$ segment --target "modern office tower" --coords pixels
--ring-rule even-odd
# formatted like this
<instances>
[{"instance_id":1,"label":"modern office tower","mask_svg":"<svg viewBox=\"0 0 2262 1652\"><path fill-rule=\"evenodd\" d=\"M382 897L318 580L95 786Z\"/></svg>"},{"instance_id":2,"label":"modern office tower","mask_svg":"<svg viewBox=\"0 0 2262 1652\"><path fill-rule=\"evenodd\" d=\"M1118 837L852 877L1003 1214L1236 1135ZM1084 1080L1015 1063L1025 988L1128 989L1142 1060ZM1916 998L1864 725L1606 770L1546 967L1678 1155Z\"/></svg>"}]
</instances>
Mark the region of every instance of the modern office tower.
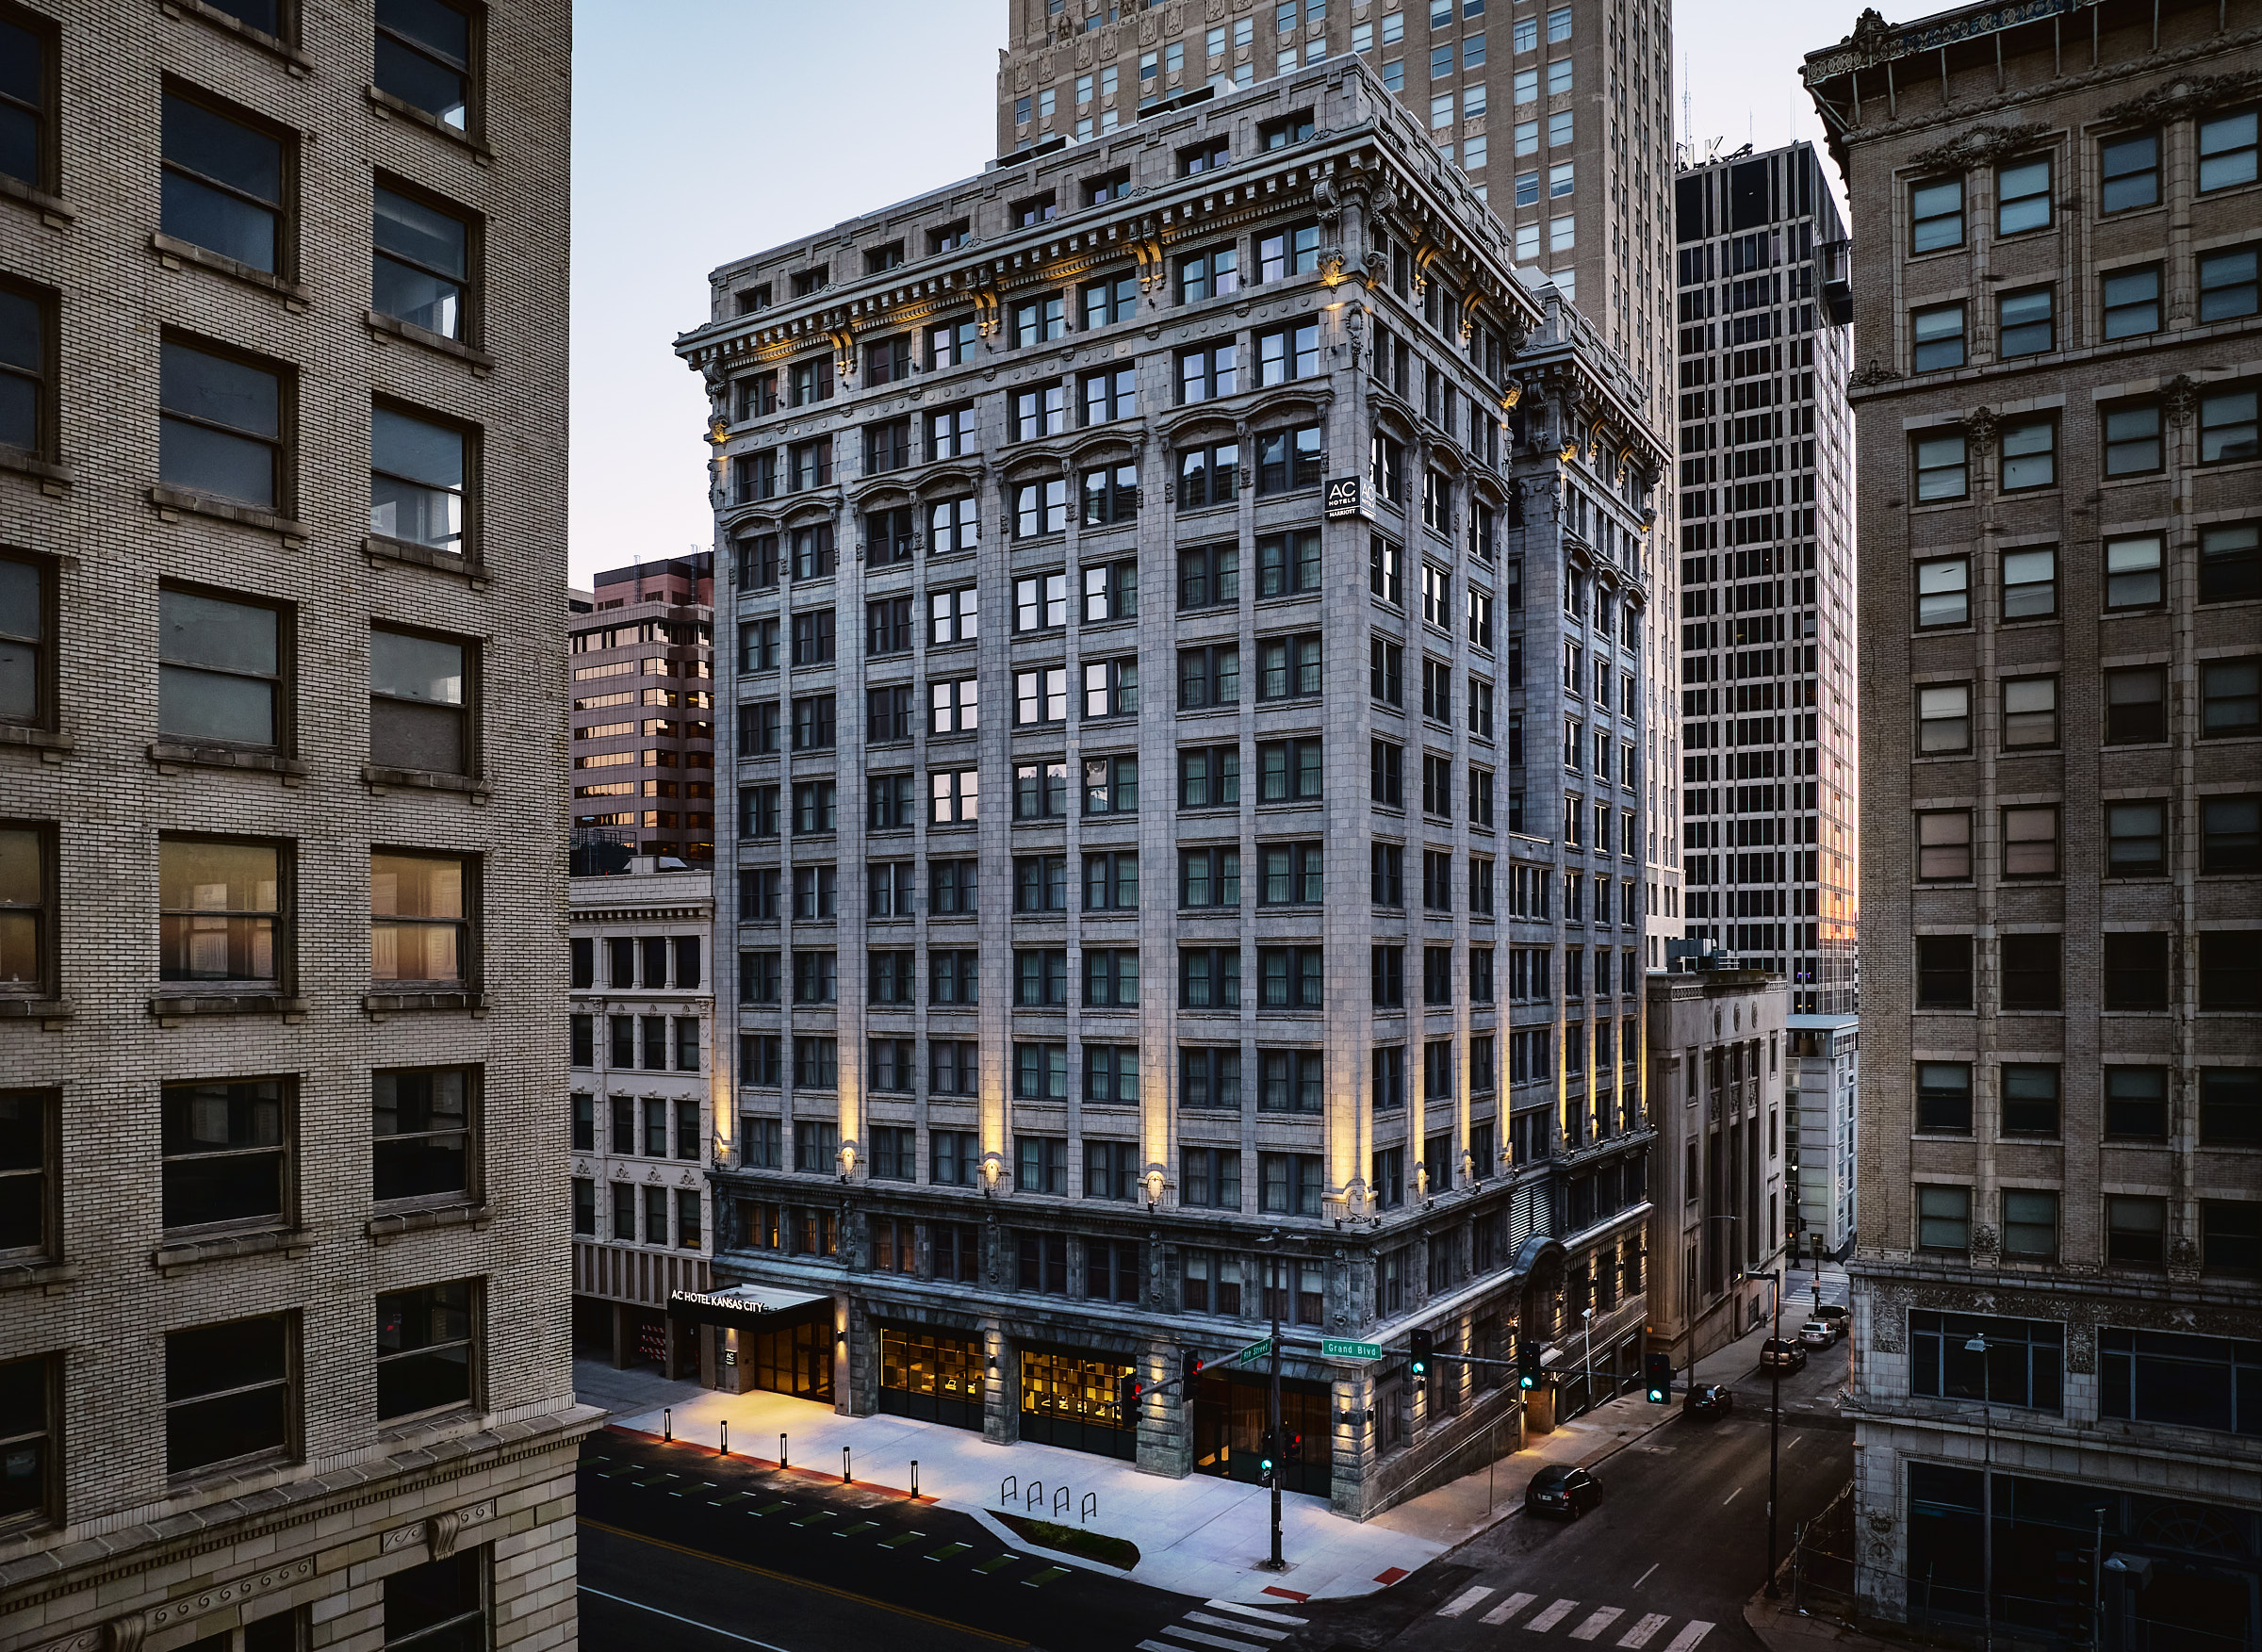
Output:
<instances>
[{"instance_id":1,"label":"modern office tower","mask_svg":"<svg viewBox=\"0 0 2262 1652\"><path fill-rule=\"evenodd\" d=\"M1844 1256L1856 1236L1860 1044L1858 1017L1793 1014L1785 1022L1792 1062L1785 1078L1788 1168L1795 1189L1795 1221L1788 1237L1794 1249L1812 1258Z\"/></svg>"},{"instance_id":2,"label":"modern office tower","mask_svg":"<svg viewBox=\"0 0 2262 1652\"><path fill-rule=\"evenodd\" d=\"M1697 1360L1742 1336L1774 1312L1775 1282L1752 1277L1784 1267L1787 1149L1786 995L1781 978L1723 963L1704 955L1647 976L1648 1101L1656 1136L1651 1250L1656 1261L1648 1290L1650 1345L1671 1350L1676 1369L1685 1374Z\"/></svg>"},{"instance_id":3,"label":"modern office tower","mask_svg":"<svg viewBox=\"0 0 2262 1652\"><path fill-rule=\"evenodd\" d=\"M1336 55L1359 55L1503 223L1515 265L1546 272L1636 377L1643 420L1671 446L1675 401L1670 7L1653 0L1265 0L1216 16L1181 1L1140 8L1091 0L1008 0L1008 39L998 70L999 155L1106 137L1159 109L1212 92L1221 95ZM1679 806L1674 633L1679 569L1664 558L1654 572L1643 653L1659 666L1644 676L1643 757L1656 786L1643 844L1647 967L1663 967L1664 943L1682 934ZM1668 486L1651 499L1663 546L1675 544L1677 496Z\"/></svg>"},{"instance_id":4,"label":"modern office tower","mask_svg":"<svg viewBox=\"0 0 2262 1652\"><path fill-rule=\"evenodd\" d=\"M44 0L0 15L0 1641L25 1647L570 1647L575 1639L573 1496L578 1442L600 1418L573 1401L568 1358L562 932L566 304L568 21L561 8L516 0L354 8Z\"/></svg>"},{"instance_id":5,"label":"modern office tower","mask_svg":"<svg viewBox=\"0 0 2262 1652\"><path fill-rule=\"evenodd\" d=\"M1508 238L1362 61L1347 56L1042 156L1008 155L981 175L716 270L713 318L678 341L715 399L714 485L732 651L718 999L737 1005L736 1117L716 1170L718 1291L692 1304L725 1381L1131 1458L1157 1473L1254 1474L1256 1368L1220 1368L1123 1415L1118 1378L1179 1379L1183 1354L1226 1355L1283 1321L1288 1413L1306 1444L1287 1481L1362 1517L1465 1460L1515 1399L1493 1367L1407 1364L1415 1329L1445 1351L1503 1356L1517 1333L1591 1354L1598 1388L1639 1380L1647 1131L1640 1106L1640 759L1647 497L1665 476L1634 382L1573 310L1512 270ZM1321 1356L1322 1334L1388 1345L1379 1360Z\"/></svg>"},{"instance_id":6,"label":"modern office tower","mask_svg":"<svg viewBox=\"0 0 2262 1652\"><path fill-rule=\"evenodd\" d=\"M712 1284L708 1174L714 1085L713 991L707 964L714 916L711 870L658 870L651 856L637 856L617 875L574 875L569 886L569 1013L574 1323L576 1349L622 1366L651 1365L672 1379L696 1370L697 1350L688 1338L668 1336L666 1303L676 1290L704 1293Z\"/></svg>"},{"instance_id":7,"label":"modern office tower","mask_svg":"<svg viewBox=\"0 0 2262 1652\"><path fill-rule=\"evenodd\" d=\"M1803 143L1683 171L1676 182L1680 603L1679 613L1684 904L1689 940L1787 978L1795 1015L1852 1013L1857 1000L1854 483L1847 395L1852 303L1844 280L1845 236L1811 145Z\"/></svg>"},{"instance_id":8,"label":"modern office tower","mask_svg":"<svg viewBox=\"0 0 2262 1652\"><path fill-rule=\"evenodd\" d=\"M1968 1626L2050 1624L2105 1644L2251 1645L2257 1632L2254 1534L2262 1511L2262 974L2256 971L2262 792L2262 450L2257 450L2257 88L2262 73L2254 8L2108 0L2055 15L1975 7L1893 28L1869 12L1853 37L1807 57L1805 74L1849 186L1860 357L1852 381L1860 472L1864 965L1860 1237L1852 1264L1860 1529L1873 1546L1860 1586L1877 1613Z\"/></svg>"},{"instance_id":9,"label":"modern office tower","mask_svg":"<svg viewBox=\"0 0 2262 1652\"><path fill-rule=\"evenodd\" d=\"M702 867L712 861L713 845L713 556L701 553L598 573L589 592L577 593L567 629L570 636L572 816L577 842L609 842L647 857L669 857Z\"/></svg>"}]
</instances>

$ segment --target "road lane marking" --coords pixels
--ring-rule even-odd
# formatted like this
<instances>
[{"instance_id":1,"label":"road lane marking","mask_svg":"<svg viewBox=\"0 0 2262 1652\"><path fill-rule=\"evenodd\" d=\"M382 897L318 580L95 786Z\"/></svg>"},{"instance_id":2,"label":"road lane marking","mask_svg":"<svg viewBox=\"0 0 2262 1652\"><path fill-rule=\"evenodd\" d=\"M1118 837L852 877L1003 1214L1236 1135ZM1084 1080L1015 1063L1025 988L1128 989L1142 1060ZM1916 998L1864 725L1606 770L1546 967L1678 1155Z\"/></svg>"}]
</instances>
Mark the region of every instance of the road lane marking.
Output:
<instances>
[{"instance_id":1,"label":"road lane marking","mask_svg":"<svg viewBox=\"0 0 2262 1652\"><path fill-rule=\"evenodd\" d=\"M581 1515L576 1524L591 1530L795 1587L933 1625L958 1633L1011 1647L1024 1647L1029 1644L1014 1637L981 1628L794 1575L633 1531Z\"/></svg>"},{"instance_id":2,"label":"road lane marking","mask_svg":"<svg viewBox=\"0 0 2262 1652\"><path fill-rule=\"evenodd\" d=\"M1658 1569L1658 1565L1663 1562L1653 1562L1650 1568L1645 1571L1633 1586L1636 1590Z\"/></svg>"},{"instance_id":3,"label":"road lane marking","mask_svg":"<svg viewBox=\"0 0 2262 1652\"><path fill-rule=\"evenodd\" d=\"M1664 1652L1691 1652L1715 1625L1702 1620L1691 1620L1675 1639L1664 1648Z\"/></svg>"},{"instance_id":4,"label":"road lane marking","mask_svg":"<svg viewBox=\"0 0 2262 1652\"><path fill-rule=\"evenodd\" d=\"M1536 1595L1527 1593L1517 1593L1512 1595L1485 1614L1481 1621L1488 1626L1504 1624L1536 1599Z\"/></svg>"},{"instance_id":5,"label":"road lane marking","mask_svg":"<svg viewBox=\"0 0 2262 1652\"><path fill-rule=\"evenodd\" d=\"M1479 1602L1496 1593L1491 1587L1476 1586L1468 1589L1436 1611L1435 1615L1448 1618L1459 1617Z\"/></svg>"},{"instance_id":6,"label":"road lane marking","mask_svg":"<svg viewBox=\"0 0 2262 1652\"><path fill-rule=\"evenodd\" d=\"M1210 1599L1204 1603L1209 1609L1227 1611L1264 1622L1294 1626L1303 1626L1310 1621L1305 1618L1221 1599Z\"/></svg>"},{"instance_id":7,"label":"road lane marking","mask_svg":"<svg viewBox=\"0 0 2262 1652\"><path fill-rule=\"evenodd\" d=\"M1578 1601L1566 1598L1560 1598L1523 1626L1529 1630L1534 1632L1544 1632L1553 1627L1577 1608Z\"/></svg>"},{"instance_id":8,"label":"road lane marking","mask_svg":"<svg viewBox=\"0 0 2262 1652\"><path fill-rule=\"evenodd\" d=\"M1623 1615L1623 1609L1613 1607L1599 1608L1579 1626L1570 1632L1570 1639L1580 1641L1591 1641L1598 1638L1617 1619Z\"/></svg>"},{"instance_id":9,"label":"road lane marking","mask_svg":"<svg viewBox=\"0 0 2262 1652\"><path fill-rule=\"evenodd\" d=\"M1188 1612L1181 1621L1199 1624L1213 1627L1230 1629L1244 1635L1253 1635L1266 1641L1276 1642L1288 1638L1288 1631L1267 1628L1227 1618L1217 1617L1196 1611Z\"/></svg>"},{"instance_id":10,"label":"road lane marking","mask_svg":"<svg viewBox=\"0 0 2262 1652\"><path fill-rule=\"evenodd\" d=\"M1799 1442L1801 1436L1795 1434L1792 1440L1783 1446L1780 1449L1787 1451L1795 1448Z\"/></svg>"},{"instance_id":11,"label":"road lane marking","mask_svg":"<svg viewBox=\"0 0 2262 1652\"><path fill-rule=\"evenodd\" d=\"M1740 1486L1730 1492L1728 1497L1723 1500L1723 1507L1733 1500L1734 1497L1741 1494L1740 1493L1743 1488Z\"/></svg>"},{"instance_id":12,"label":"road lane marking","mask_svg":"<svg viewBox=\"0 0 2262 1652\"><path fill-rule=\"evenodd\" d=\"M1157 1631L1158 1634L1170 1636L1194 1644L1218 1648L1222 1652L1261 1652L1259 1643L1208 1634L1173 1624Z\"/></svg>"},{"instance_id":13,"label":"road lane marking","mask_svg":"<svg viewBox=\"0 0 2262 1652\"><path fill-rule=\"evenodd\" d=\"M1670 1615L1664 1613L1649 1613L1641 1618L1617 1643L1618 1647L1637 1650L1645 1647L1648 1642L1670 1619Z\"/></svg>"},{"instance_id":14,"label":"road lane marking","mask_svg":"<svg viewBox=\"0 0 2262 1652\"><path fill-rule=\"evenodd\" d=\"M764 1648L766 1652L785 1652L772 1644L763 1642L630 1598L615 1595L582 1584L578 1586L581 1592L619 1604L626 1605L723 1637L753 1646Z\"/></svg>"}]
</instances>

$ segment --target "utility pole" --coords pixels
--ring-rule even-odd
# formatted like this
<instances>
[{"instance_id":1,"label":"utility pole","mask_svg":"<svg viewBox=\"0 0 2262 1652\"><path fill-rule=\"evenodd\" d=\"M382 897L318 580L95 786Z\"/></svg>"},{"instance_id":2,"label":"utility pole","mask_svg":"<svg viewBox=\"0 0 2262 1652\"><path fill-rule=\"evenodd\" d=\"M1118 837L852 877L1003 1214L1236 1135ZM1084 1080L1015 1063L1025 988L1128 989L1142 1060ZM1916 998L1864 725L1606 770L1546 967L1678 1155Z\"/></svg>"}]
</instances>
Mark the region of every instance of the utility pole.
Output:
<instances>
[{"instance_id":1,"label":"utility pole","mask_svg":"<svg viewBox=\"0 0 2262 1652\"><path fill-rule=\"evenodd\" d=\"M1767 1569L1763 1593L1768 1599L1780 1599L1780 1592L1777 1579L1778 1543L1777 1515L1779 1495L1779 1439L1781 1370L1779 1365L1769 1364L1771 1384L1770 1472L1767 1514ZM1745 1279L1769 1282L1774 1285L1774 1356L1779 1359L1782 1273L1779 1268L1774 1272L1746 1270Z\"/></svg>"}]
</instances>

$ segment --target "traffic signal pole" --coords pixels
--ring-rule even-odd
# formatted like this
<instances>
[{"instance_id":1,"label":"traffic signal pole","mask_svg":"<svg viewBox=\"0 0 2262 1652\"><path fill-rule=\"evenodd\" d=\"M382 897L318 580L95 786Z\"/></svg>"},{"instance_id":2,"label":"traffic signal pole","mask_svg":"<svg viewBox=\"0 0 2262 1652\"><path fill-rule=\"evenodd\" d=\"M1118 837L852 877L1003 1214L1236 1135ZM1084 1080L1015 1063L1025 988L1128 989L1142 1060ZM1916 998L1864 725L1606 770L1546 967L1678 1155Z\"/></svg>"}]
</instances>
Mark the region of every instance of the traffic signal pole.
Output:
<instances>
[{"instance_id":1,"label":"traffic signal pole","mask_svg":"<svg viewBox=\"0 0 2262 1652\"><path fill-rule=\"evenodd\" d=\"M1280 1320L1276 1312L1271 1318L1269 1397L1269 1426L1276 1453L1283 1439L1282 1412ZM1276 1464L1270 1477L1270 1552L1267 1569L1278 1572L1286 1569L1282 1547L1282 1507L1281 1476Z\"/></svg>"}]
</instances>

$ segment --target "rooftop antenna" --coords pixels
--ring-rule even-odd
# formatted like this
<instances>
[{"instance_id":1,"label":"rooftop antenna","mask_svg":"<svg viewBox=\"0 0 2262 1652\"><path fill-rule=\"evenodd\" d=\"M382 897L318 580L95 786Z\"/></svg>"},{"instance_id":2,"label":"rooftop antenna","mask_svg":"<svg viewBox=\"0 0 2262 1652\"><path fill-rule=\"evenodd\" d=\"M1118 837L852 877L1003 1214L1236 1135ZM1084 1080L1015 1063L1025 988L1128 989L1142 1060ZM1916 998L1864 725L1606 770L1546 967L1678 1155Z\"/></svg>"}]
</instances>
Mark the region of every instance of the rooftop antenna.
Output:
<instances>
[{"instance_id":1,"label":"rooftop antenna","mask_svg":"<svg viewBox=\"0 0 2262 1652\"><path fill-rule=\"evenodd\" d=\"M1694 156L1694 145L1692 102L1688 51L1684 46L1683 83L1683 139L1693 160Z\"/></svg>"}]
</instances>

